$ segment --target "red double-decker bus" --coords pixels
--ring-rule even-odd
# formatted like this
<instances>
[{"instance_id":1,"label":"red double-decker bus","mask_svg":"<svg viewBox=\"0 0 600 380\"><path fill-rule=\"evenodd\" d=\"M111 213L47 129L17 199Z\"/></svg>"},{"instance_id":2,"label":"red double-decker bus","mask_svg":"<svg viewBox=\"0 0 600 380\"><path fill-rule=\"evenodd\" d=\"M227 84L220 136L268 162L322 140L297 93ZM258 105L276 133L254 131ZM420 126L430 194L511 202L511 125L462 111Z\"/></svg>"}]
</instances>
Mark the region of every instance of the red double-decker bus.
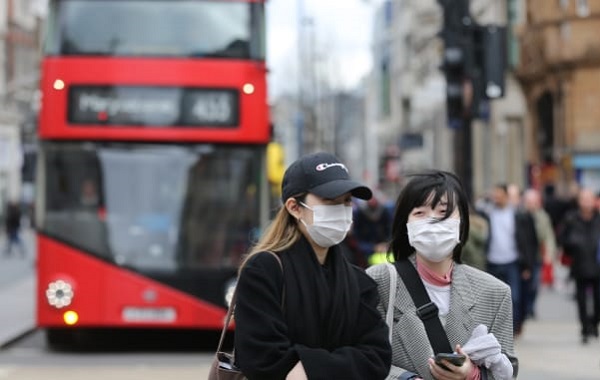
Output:
<instances>
[{"instance_id":1,"label":"red double-decker bus","mask_svg":"<svg viewBox=\"0 0 600 380\"><path fill-rule=\"evenodd\" d=\"M269 216L265 153L270 134L266 89L264 0L52 0L50 4L41 79L42 104L39 119L40 148L37 169L36 215L38 235L37 321L51 344L67 343L81 330L111 328L220 329L240 258Z\"/></svg>"}]
</instances>

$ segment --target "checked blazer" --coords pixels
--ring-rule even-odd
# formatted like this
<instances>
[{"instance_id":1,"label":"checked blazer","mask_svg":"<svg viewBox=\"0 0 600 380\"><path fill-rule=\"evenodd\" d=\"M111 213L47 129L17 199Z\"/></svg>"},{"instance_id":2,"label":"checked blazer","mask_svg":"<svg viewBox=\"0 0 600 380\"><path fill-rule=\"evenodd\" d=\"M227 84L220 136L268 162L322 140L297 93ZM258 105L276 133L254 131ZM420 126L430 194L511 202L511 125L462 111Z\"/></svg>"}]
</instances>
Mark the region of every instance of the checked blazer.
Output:
<instances>
[{"instance_id":1,"label":"checked blazer","mask_svg":"<svg viewBox=\"0 0 600 380\"><path fill-rule=\"evenodd\" d=\"M455 263L452 274L450 307L446 320L445 330L452 349L458 344L462 346L470 339L473 329L480 324L487 326L490 333L494 334L501 346L501 350L513 364L515 376L517 372L517 359L514 354L513 339L512 306L510 289L506 284L485 272L466 265ZM429 370L428 359L434 355L424 325L416 313L416 308L408 291L399 275L397 281L392 338L392 373L400 374L407 371L415 373L427 380L434 380ZM367 273L377 282L380 299L378 309L384 319L387 311L390 288L389 270L384 263L367 268ZM495 379L490 372L482 368L482 379ZM409 258L415 266L415 254Z\"/></svg>"}]
</instances>

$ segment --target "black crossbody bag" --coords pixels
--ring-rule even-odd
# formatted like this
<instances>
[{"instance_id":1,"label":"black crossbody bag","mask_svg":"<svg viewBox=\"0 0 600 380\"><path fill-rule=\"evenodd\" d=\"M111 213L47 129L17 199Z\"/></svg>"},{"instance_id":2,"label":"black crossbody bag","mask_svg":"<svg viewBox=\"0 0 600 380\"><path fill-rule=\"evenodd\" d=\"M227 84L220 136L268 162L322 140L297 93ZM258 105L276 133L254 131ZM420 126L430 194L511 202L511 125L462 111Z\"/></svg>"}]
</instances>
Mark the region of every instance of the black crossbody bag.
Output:
<instances>
[{"instance_id":1,"label":"black crossbody bag","mask_svg":"<svg viewBox=\"0 0 600 380\"><path fill-rule=\"evenodd\" d=\"M439 309L430 299L423 283L414 265L409 260L395 261L395 266L409 293L417 309L417 314L422 321L426 330L430 343L435 354L440 353L451 353L453 352L445 331L438 316Z\"/></svg>"}]
</instances>

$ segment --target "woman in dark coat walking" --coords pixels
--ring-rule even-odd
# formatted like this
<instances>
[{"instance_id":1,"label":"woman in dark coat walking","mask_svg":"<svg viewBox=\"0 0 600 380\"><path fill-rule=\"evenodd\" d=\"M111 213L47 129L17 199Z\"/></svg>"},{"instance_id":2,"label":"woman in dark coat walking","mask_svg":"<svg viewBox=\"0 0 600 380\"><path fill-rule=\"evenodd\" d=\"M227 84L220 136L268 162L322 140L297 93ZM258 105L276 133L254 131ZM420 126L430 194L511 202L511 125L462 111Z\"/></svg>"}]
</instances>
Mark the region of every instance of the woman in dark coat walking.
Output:
<instances>
[{"instance_id":1,"label":"woman in dark coat walking","mask_svg":"<svg viewBox=\"0 0 600 380\"><path fill-rule=\"evenodd\" d=\"M349 179L347 168L334 156L323 152L302 157L288 168L283 178L282 199L284 205L242 266L237 287L235 349L237 365L250 380L343 379L384 379L389 372L391 353L386 326L377 311L378 298L376 284L362 270L348 263L339 244L345 237L352 224L351 196L367 199L372 195L369 189ZM280 257L281 265L271 252Z\"/></svg>"}]
</instances>

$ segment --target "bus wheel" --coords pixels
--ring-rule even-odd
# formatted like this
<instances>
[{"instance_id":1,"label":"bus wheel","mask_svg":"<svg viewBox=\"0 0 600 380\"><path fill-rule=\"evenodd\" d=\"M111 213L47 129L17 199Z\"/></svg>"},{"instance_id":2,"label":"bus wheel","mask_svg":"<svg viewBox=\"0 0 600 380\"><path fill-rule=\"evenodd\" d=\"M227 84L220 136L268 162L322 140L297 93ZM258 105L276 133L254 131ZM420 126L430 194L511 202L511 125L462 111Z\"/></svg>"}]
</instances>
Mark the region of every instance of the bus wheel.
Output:
<instances>
[{"instance_id":1,"label":"bus wheel","mask_svg":"<svg viewBox=\"0 0 600 380\"><path fill-rule=\"evenodd\" d=\"M77 331L69 329L54 328L50 328L46 330L46 341L48 345L53 349L64 349L73 348L77 345L78 341L77 336Z\"/></svg>"}]
</instances>

